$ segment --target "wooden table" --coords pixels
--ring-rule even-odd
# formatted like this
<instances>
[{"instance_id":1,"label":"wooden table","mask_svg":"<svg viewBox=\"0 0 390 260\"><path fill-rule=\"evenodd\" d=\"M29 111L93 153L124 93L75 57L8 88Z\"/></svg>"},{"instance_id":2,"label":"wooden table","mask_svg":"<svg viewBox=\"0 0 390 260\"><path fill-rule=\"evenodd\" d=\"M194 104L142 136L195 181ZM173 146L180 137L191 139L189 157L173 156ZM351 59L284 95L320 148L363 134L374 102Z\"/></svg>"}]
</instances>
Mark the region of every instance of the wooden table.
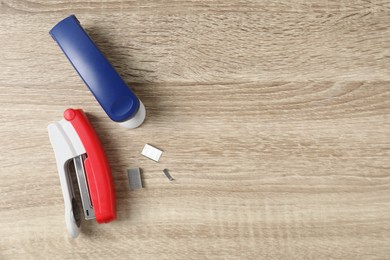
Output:
<instances>
[{"instance_id":1,"label":"wooden table","mask_svg":"<svg viewBox=\"0 0 390 260\"><path fill-rule=\"evenodd\" d=\"M321 1L231 1L157 1L76 0L72 1L24 1L2 0L0 4L0 148L0 259L98 259L329 259L388 259L390 255L390 6L387 1ZM47 134L47 125L62 118L63 111L68 107L82 108L87 112L105 147L112 168L117 198L118 220L104 226L92 221L83 223L81 236L75 240L68 237L64 220L64 206L53 153ZM147 119L140 129L128 130L109 120L48 33L59 20L73 13L146 106ZM128 190L126 168L142 167L145 188L137 191ZM165 151L159 164L139 154L147 142ZM167 167L175 179L172 183L161 172Z\"/></svg>"}]
</instances>

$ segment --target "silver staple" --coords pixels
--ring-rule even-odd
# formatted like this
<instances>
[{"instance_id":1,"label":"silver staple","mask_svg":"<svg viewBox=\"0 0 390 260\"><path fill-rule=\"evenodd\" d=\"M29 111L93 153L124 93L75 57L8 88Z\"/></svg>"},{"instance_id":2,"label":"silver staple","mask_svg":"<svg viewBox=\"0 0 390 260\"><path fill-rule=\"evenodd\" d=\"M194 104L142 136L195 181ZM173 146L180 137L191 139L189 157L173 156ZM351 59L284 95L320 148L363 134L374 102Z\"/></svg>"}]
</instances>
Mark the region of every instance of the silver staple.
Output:
<instances>
[{"instance_id":1,"label":"silver staple","mask_svg":"<svg viewBox=\"0 0 390 260\"><path fill-rule=\"evenodd\" d=\"M164 169L163 172L167 178L171 181L175 180L174 179L170 174L168 170L169 169Z\"/></svg>"}]
</instances>

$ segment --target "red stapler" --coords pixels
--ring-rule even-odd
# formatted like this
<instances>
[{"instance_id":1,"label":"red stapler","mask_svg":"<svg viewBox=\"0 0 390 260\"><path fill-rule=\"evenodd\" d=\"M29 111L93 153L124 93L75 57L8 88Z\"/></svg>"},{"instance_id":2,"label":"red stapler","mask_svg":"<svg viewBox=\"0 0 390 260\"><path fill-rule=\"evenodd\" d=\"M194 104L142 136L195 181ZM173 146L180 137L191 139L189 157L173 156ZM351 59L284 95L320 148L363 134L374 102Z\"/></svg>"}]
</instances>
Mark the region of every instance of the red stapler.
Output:
<instances>
[{"instance_id":1,"label":"red stapler","mask_svg":"<svg viewBox=\"0 0 390 260\"><path fill-rule=\"evenodd\" d=\"M48 126L49 137L55 154L57 167L64 199L65 209L65 219L68 232L71 237L75 238L79 235L81 222L80 213L73 185L71 168L74 167L80 194L81 202L84 214L85 220L95 219L99 223L106 223L116 219L116 213L115 194L112 176L108 161L102 145L98 137L84 113L81 109L69 109L64 112L64 118L60 121L53 123Z\"/></svg>"}]
</instances>

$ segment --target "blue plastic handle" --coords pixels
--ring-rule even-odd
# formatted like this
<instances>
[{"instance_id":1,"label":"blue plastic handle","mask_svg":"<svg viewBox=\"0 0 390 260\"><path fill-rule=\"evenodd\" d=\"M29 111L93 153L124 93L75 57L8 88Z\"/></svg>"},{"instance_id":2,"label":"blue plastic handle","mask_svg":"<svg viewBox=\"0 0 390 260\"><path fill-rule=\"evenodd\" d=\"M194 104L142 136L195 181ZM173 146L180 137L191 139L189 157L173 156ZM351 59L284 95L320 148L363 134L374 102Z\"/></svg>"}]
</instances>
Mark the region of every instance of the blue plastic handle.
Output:
<instances>
[{"instance_id":1,"label":"blue plastic handle","mask_svg":"<svg viewBox=\"0 0 390 260\"><path fill-rule=\"evenodd\" d=\"M91 39L82 27L75 16L71 15L58 23L50 32L50 34L60 47L78 73L107 114L113 121L122 122L131 119L137 112L140 106L140 102L136 95L131 90Z\"/></svg>"}]
</instances>

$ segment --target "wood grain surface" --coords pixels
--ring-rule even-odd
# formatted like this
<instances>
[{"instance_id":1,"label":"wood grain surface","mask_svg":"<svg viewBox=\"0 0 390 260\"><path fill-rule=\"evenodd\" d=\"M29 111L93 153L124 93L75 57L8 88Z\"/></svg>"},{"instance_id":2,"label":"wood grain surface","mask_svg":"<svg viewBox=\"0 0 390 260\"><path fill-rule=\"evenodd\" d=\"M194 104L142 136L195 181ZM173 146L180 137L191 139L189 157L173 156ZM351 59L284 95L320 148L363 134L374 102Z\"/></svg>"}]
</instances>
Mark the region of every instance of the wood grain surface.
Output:
<instances>
[{"instance_id":1,"label":"wood grain surface","mask_svg":"<svg viewBox=\"0 0 390 260\"><path fill-rule=\"evenodd\" d=\"M118 1L114 0L26 1L0 0L0 149L0 259L390 259L390 2L375 0L337 1L307 0L232 1L188 0ZM83 223L81 236L75 240L68 237L65 226L63 201L53 153L46 130L48 124L61 119L63 110L69 107L84 108L102 140L112 167L117 197L118 220L102 226L92 221ZM147 117L143 126L132 131L122 128L109 120L48 33L57 22L70 14L76 14L83 26L146 106ZM142 167L144 190L130 191L127 186L126 168ZM139 155L146 142L165 151L159 164ZM161 172L167 167L175 180L172 184Z\"/></svg>"}]
</instances>

